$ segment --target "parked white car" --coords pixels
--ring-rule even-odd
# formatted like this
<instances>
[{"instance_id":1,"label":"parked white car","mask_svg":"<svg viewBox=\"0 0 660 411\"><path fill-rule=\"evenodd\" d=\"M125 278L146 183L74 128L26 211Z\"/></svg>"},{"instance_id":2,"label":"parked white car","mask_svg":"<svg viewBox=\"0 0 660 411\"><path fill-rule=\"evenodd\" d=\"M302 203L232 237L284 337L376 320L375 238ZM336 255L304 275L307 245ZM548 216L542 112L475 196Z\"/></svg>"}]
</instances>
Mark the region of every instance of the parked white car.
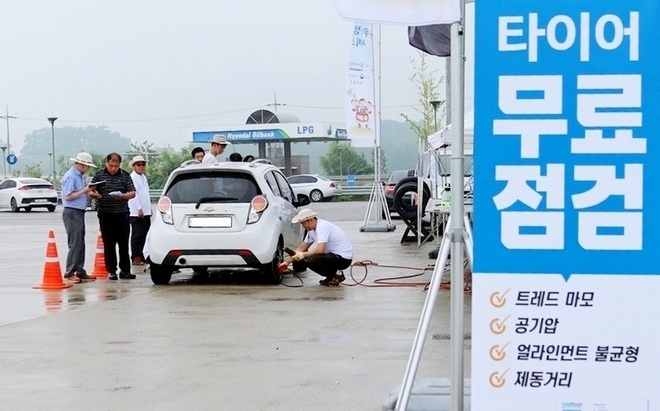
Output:
<instances>
[{"instance_id":1,"label":"parked white car","mask_svg":"<svg viewBox=\"0 0 660 411\"><path fill-rule=\"evenodd\" d=\"M209 267L232 268L259 268L271 280L277 280L279 276L277 268L284 258L284 247L295 249L303 239L302 225L291 223L292 218L297 212L296 208L309 204L308 196L295 196L293 190L280 170L267 161L257 160L249 163L235 162L204 164L184 164L173 171L168 178L154 214L148 238L148 244L151 279L156 284L168 284L174 270L187 267L197 272L205 272Z\"/></svg>"},{"instance_id":2,"label":"parked white car","mask_svg":"<svg viewBox=\"0 0 660 411\"><path fill-rule=\"evenodd\" d=\"M317 202L327 200L329 201L335 196L341 195L342 191L340 184L325 177L315 174L302 174L288 177L288 181L296 194L304 194L308 196L312 202Z\"/></svg>"},{"instance_id":3,"label":"parked white car","mask_svg":"<svg viewBox=\"0 0 660 411\"><path fill-rule=\"evenodd\" d=\"M10 178L4 181L0 185L0 208L5 209L11 209L14 213L23 209L28 212L35 208L46 208L50 212L54 212L58 202L58 194L54 187L49 181L38 178L21 177L17 178Z\"/></svg>"}]
</instances>

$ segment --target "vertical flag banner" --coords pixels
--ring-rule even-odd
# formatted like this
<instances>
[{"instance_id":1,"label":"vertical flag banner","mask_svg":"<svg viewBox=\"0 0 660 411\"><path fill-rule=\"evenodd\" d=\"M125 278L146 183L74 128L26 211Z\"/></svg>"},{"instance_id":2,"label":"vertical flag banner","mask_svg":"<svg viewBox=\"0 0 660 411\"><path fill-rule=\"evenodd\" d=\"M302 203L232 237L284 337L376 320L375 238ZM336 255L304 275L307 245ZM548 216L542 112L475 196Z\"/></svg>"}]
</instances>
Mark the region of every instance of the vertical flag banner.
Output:
<instances>
[{"instance_id":1,"label":"vertical flag banner","mask_svg":"<svg viewBox=\"0 0 660 411\"><path fill-rule=\"evenodd\" d=\"M347 87L345 105L345 114L347 133L353 147L370 147L379 146L380 142L375 142L376 137L375 128L376 109L374 105L375 99L375 83L373 63L373 37L371 24L355 23L353 32L347 79Z\"/></svg>"},{"instance_id":2,"label":"vertical flag banner","mask_svg":"<svg viewBox=\"0 0 660 411\"><path fill-rule=\"evenodd\" d=\"M658 329L654 314L660 312L660 114L660 86L658 21L660 0L615 1L571 0L494 0L476 2L475 95L475 142L474 253L472 311L472 411L639 411L660 410Z\"/></svg>"},{"instance_id":3,"label":"vertical flag banner","mask_svg":"<svg viewBox=\"0 0 660 411\"><path fill-rule=\"evenodd\" d=\"M343 18L348 20L384 24L398 24L414 26L419 26L433 24L446 24L460 21L462 15L460 0L333 0L335 6Z\"/></svg>"}]
</instances>

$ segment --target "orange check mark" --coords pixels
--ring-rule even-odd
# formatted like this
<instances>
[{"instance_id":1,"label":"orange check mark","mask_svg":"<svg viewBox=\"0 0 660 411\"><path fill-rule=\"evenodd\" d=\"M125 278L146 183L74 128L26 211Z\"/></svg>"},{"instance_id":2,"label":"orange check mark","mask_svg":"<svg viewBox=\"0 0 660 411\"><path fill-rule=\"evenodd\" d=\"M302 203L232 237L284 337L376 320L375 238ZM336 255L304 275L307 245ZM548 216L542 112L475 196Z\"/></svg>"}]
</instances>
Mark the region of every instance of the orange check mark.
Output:
<instances>
[{"instance_id":1,"label":"orange check mark","mask_svg":"<svg viewBox=\"0 0 660 411\"><path fill-rule=\"evenodd\" d=\"M512 289L510 288L505 291L506 292L500 293L499 291L493 292L490 296L490 302L492 306L496 308L500 308L504 306L505 305L507 301L505 297L507 293Z\"/></svg>"},{"instance_id":2,"label":"orange check mark","mask_svg":"<svg viewBox=\"0 0 660 411\"><path fill-rule=\"evenodd\" d=\"M503 360L506 356L506 347L511 343L508 343L501 347L498 345L494 345L489 351L490 358L495 361L499 361Z\"/></svg>"},{"instance_id":3,"label":"orange check mark","mask_svg":"<svg viewBox=\"0 0 660 411\"><path fill-rule=\"evenodd\" d=\"M506 383L506 379L504 378L507 373L509 370L508 368L504 373L500 374L501 373L495 372L491 373L489 377L489 382L491 386L495 388L499 388L503 387Z\"/></svg>"},{"instance_id":4,"label":"orange check mark","mask_svg":"<svg viewBox=\"0 0 660 411\"><path fill-rule=\"evenodd\" d=\"M506 331L506 327L505 322L509 319L510 315L501 320L497 318L493 319L490 323L490 328L491 332L498 335L503 333Z\"/></svg>"}]
</instances>

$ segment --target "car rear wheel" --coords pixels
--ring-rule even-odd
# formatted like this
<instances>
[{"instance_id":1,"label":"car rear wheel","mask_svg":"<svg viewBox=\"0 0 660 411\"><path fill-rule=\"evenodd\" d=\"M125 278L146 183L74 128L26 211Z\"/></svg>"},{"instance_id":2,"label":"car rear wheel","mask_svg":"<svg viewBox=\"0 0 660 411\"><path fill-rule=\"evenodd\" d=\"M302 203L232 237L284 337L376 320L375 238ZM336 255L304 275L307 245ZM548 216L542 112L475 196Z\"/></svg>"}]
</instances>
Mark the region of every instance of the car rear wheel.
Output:
<instances>
[{"instance_id":1,"label":"car rear wheel","mask_svg":"<svg viewBox=\"0 0 660 411\"><path fill-rule=\"evenodd\" d=\"M309 198L310 196L311 201L315 202L319 202L323 200L323 195L321 191L317 190L315 190L311 191Z\"/></svg>"},{"instance_id":2,"label":"car rear wheel","mask_svg":"<svg viewBox=\"0 0 660 411\"><path fill-rule=\"evenodd\" d=\"M280 276L278 268L279 264L284 261L283 240L280 238L272 260L271 262L263 265L262 270L265 280L270 283L276 284L280 282Z\"/></svg>"},{"instance_id":3,"label":"car rear wheel","mask_svg":"<svg viewBox=\"0 0 660 411\"><path fill-rule=\"evenodd\" d=\"M20 209L18 208L17 203L15 198L11 198L10 203L11 211L14 212L19 212Z\"/></svg>"},{"instance_id":4,"label":"car rear wheel","mask_svg":"<svg viewBox=\"0 0 660 411\"><path fill-rule=\"evenodd\" d=\"M173 267L164 265L156 264L152 262L150 265L150 272L151 278L153 283L159 285L166 285L170 282L173 271Z\"/></svg>"},{"instance_id":5,"label":"car rear wheel","mask_svg":"<svg viewBox=\"0 0 660 411\"><path fill-rule=\"evenodd\" d=\"M26 208L25 206L25 211L28 212L29 212L33 209L32 208L31 206L27 206Z\"/></svg>"},{"instance_id":6,"label":"car rear wheel","mask_svg":"<svg viewBox=\"0 0 660 411\"><path fill-rule=\"evenodd\" d=\"M192 268L194 273L197 274L207 274L208 272L208 267L200 266L196 266Z\"/></svg>"}]
</instances>

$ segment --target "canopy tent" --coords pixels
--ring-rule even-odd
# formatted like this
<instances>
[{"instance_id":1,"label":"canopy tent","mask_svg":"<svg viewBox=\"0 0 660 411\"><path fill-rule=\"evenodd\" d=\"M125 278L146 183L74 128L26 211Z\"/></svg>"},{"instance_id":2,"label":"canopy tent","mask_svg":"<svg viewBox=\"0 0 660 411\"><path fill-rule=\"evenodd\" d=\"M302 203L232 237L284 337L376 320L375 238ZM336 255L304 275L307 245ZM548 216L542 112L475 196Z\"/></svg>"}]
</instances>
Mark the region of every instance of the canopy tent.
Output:
<instances>
[{"instance_id":1,"label":"canopy tent","mask_svg":"<svg viewBox=\"0 0 660 411\"><path fill-rule=\"evenodd\" d=\"M449 125L427 137L429 149L434 150L441 148L449 148L452 144L453 133L452 132L452 126L450 123ZM470 111L464 115L464 144L465 154L473 154L474 126L474 111Z\"/></svg>"}]
</instances>

